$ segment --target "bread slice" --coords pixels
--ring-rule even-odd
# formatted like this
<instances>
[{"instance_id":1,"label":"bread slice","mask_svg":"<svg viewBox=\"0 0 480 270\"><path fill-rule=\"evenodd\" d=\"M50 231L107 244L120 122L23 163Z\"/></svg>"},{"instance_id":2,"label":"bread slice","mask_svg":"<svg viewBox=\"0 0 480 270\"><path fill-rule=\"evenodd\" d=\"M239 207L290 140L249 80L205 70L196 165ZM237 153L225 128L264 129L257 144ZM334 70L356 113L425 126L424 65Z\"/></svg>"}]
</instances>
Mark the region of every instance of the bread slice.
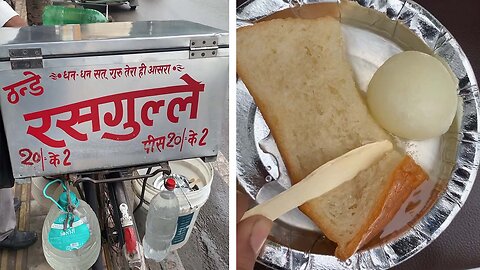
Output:
<instances>
[{"instance_id":1,"label":"bread slice","mask_svg":"<svg viewBox=\"0 0 480 270\"><path fill-rule=\"evenodd\" d=\"M391 138L372 118L355 84L352 71L344 51L343 39L339 22L332 18L325 18L312 20L291 18L261 22L251 26L240 28L237 32L237 72L249 90L261 112L273 135L293 183L297 183L322 164L366 143ZM346 259L382 229L398 210L405 199L427 176L413 160L396 151L391 151L375 165L359 174L356 178L342 185L328 193L301 206L300 209L314 221L329 239L338 244L335 255L341 259Z\"/></svg>"}]
</instances>

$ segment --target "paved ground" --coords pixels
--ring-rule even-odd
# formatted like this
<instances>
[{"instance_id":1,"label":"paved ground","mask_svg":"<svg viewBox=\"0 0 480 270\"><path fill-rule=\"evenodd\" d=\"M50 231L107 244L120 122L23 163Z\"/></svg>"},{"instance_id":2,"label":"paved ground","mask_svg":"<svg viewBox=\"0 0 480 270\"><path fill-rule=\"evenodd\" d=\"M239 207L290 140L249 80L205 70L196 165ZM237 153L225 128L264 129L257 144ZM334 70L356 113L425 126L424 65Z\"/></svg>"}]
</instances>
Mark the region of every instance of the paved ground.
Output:
<instances>
[{"instance_id":1,"label":"paved ground","mask_svg":"<svg viewBox=\"0 0 480 270\"><path fill-rule=\"evenodd\" d=\"M168 264L163 269L228 269L228 135L228 103L223 104L225 113L222 122L222 132L218 160L214 164L215 173L210 198L201 210L188 243L176 253L170 255ZM136 11L130 11L128 5L114 7L110 9L110 14L115 21L158 20L171 20L176 19L193 21L222 29L228 29L228 0L141 0ZM19 270L28 269L43 270L51 269L43 258L41 240L27 250L17 252L7 251L0 251L0 270L9 269ZM16 185L16 196L22 199L21 211L17 214L20 229L34 230L40 234L46 213L30 195L30 185ZM26 16L25 1L16 0L16 10L24 17ZM179 254L181 261L177 258Z\"/></svg>"}]
</instances>

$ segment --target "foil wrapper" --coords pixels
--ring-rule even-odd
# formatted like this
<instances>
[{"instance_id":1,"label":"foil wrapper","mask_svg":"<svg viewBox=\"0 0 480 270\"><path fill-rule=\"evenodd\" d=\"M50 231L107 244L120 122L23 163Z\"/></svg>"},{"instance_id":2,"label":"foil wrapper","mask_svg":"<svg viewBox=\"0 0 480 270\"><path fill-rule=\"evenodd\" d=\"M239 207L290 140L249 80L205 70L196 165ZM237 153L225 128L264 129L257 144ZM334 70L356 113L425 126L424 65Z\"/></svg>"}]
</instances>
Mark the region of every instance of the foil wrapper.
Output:
<instances>
[{"instance_id":1,"label":"foil wrapper","mask_svg":"<svg viewBox=\"0 0 480 270\"><path fill-rule=\"evenodd\" d=\"M419 142L397 139L397 144L415 159L429 174L430 180L410 196L392 221L377 238L346 261L341 261L332 255L336 244L328 240L311 221L296 209L277 220L258 260L263 265L276 269L387 269L407 260L429 244L448 226L466 200L474 182L480 160L480 141L478 125L479 105L479 94L476 79L468 59L455 39L442 24L420 5L412 1L390 0L325 1L319 0L251 0L237 8L237 27L242 27L259 21L287 17L316 18L324 16L337 17L341 22L348 54L358 86L364 91L377 68L391 56L404 50L417 50L434 55L447 65L458 80L459 105L456 117L449 131L441 137ZM240 77L237 82L237 181L256 202L260 203L288 188L290 181L274 140L270 135L269 130Z\"/></svg>"}]
</instances>

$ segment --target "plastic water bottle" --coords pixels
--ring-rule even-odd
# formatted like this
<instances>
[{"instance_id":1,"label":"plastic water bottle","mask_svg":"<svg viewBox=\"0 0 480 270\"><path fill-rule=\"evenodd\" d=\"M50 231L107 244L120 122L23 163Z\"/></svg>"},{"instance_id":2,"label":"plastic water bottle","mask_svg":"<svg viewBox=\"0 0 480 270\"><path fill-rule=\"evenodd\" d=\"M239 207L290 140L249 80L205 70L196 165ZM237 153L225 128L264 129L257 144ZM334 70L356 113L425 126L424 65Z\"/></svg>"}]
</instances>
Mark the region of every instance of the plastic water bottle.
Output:
<instances>
[{"instance_id":1,"label":"plastic water bottle","mask_svg":"<svg viewBox=\"0 0 480 270\"><path fill-rule=\"evenodd\" d=\"M177 221L179 213L179 202L174 192L176 184L174 178L168 178L165 182L165 186L166 190L162 190L161 192L154 196L150 203L146 221L145 235L143 241L144 254L146 258L159 262L166 258L167 255L170 250L172 240L176 231Z\"/></svg>"},{"instance_id":2,"label":"plastic water bottle","mask_svg":"<svg viewBox=\"0 0 480 270\"><path fill-rule=\"evenodd\" d=\"M107 22L107 18L103 14L96 10L90 9L85 9L73 8L61 6L56 6L50 5L45 8L42 17L43 25L53 25L76 24L82 24L103 22Z\"/></svg>"},{"instance_id":3,"label":"plastic water bottle","mask_svg":"<svg viewBox=\"0 0 480 270\"><path fill-rule=\"evenodd\" d=\"M50 266L56 270L63 270L67 269L84 270L89 269L96 261L99 255L101 247L101 240L100 227L95 213L87 203L77 198L75 194L70 191L70 197L72 204L76 207L73 213L68 213L63 209L67 209L68 202L67 197L67 192L63 192L60 196L58 202L52 205L45 219L42 231L42 243L44 255ZM65 224L64 222L67 217L69 221ZM72 218L74 223L69 223ZM45 197L50 197L44 193Z\"/></svg>"}]
</instances>

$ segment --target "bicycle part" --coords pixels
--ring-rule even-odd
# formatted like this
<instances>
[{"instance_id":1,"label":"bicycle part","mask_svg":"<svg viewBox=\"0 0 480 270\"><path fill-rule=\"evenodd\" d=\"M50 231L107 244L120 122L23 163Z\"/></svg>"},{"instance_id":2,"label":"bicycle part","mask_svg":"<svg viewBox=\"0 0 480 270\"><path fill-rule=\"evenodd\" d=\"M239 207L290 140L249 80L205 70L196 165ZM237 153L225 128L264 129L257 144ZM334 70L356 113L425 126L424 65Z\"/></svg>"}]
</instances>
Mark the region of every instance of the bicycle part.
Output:
<instances>
[{"instance_id":1,"label":"bicycle part","mask_svg":"<svg viewBox=\"0 0 480 270\"><path fill-rule=\"evenodd\" d=\"M98 194L100 199L99 202L100 208L103 209L102 213L99 217L100 226L101 228L102 242L102 246L107 269L115 269L113 266L113 262L111 256L111 252L112 246L109 244L114 241L107 239L111 236L113 237L114 234L110 232L110 228L107 224L113 224L113 219L112 212L108 210L108 206L109 206L106 189L107 189L106 184L99 184L98 187ZM117 269L121 269L118 266Z\"/></svg>"},{"instance_id":2,"label":"bicycle part","mask_svg":"<svg viewBox=\"0 0 480 270\"><path fill-rule=\"evenodd\" d=\"M148 178L143 178L141 194L140 198L140 202L139 203L136 207L133 212L135 215L135 213L143 204L143 202L145 191ZM149 174L151 171L152 167L149 167L147 170L147 174Z\"/></svg>"},{"instance_id":3,"label":"bicycle part","mask_svg":"<svg viewBox=\"0 0 480 270\"><path fill-rule=\"evenodd\" d=\"M82 182L86 181L97 184L104 183L108 183L133 180L141 178L149 178L154 176L161 172L167 175L171 173L171 170L167 163L161 163L162 167L149 174L142 175L136 176L130 174L129 176L120 176L113 178L95 179L91 177L84 176L77 174L70 174L69 177L73 182L74 186L79 184ZM104 174L106 175L114 173L119 173L123 170L111 171L105 171L98 174ZM145 168L143 167L137 167L140 168Z\"/></svg>"},{"instance_id":4,"label":"bicycle part","mask_svg":"<svg viewBox=\"0 0 480 270\"><path fill-rule=\"evenodd\" d=\"M109 267L108 269L127 269L127 261L121 250L123 239L121 231L120 218L118 209L113 205L117 205L114 190L111 184L99 184L102 199L101 202L103 211L102 220L102 224L104 228L103 232L104 232L103 236L106 241L105 252Z\"/></svg>"},{"instance_id":5,"label":"bicycle part","mask_svg":"<svg viewBox=\"0 0 480 270\"><path fill-rule=\"evenodd\" d=\"M88 203L98 218L101 214L99 210L99 205L97 197L96 188L97 187L93 184L89 183L84 183L83 187L84 189L86 202ZM101 256L102 253L100 252L99 256L94 264L91 268L93 270L103 270L104 268L105 262L103 256Z\"/></svg>"},{"instance_id":6,"label":"bicycle part","mask_svg":"<svg viewBox=\"0 0 480 270\"><path fill-rule=\"evenodd\" d=\"M129 202L125 190L125 186L123 182L118 182L110 184L114 187L114 190L117 202L117 206L121 213L121 219L122 231L124 239L124 245L122 248L126 257L130 269L145 269L145 261L143 253L143 249L140 243L137 228L132 213L129 209Z\"/></svg>"},{"instance_id":7,"label":"bicycle part","mask_svg":"<svg viewBox=\"0 0 480 270\"><path fill-rule=\"evenodd\" d=\"M73 186L76 187L77 191L80 196L81 200L86 201L85 195L83 191L79 185L77 186Z\"/></svg>"},{"instance_id":8,"label":"bicycle part","mask_svg":"<svg viewBox=\"0 0 480 270\"><path fill-rule=\"evenodd\" d=\"M126 195L125 186L125 182L109 182L101 185L102 188L105 232L105 238L108 243L108 249L110 252L108 257L111 261L112 265L112 269L137 269L141 270L146 269L145 260L143 256L143 250L139 238L136 225L132 215L129 201ZM105 178L119 178L119 172L105 175Z\"/></svg>"},{"instance_id":9,"label":"bicycle part","mask_svg":"<svg viewBox=\"0 0 480 270\"><path fill-rule=\"evenodd\" d=\"M108 194L109 194L110 202L112 205L112 207L113 219L116 231L117 231L118 243L122 246L124 242L123 235L121 232L121 228L120 217L120 212L118 208L115 206L118 205L118 204L114 187L112 184L107 184Z\"/></svg>"}]
</instances>

